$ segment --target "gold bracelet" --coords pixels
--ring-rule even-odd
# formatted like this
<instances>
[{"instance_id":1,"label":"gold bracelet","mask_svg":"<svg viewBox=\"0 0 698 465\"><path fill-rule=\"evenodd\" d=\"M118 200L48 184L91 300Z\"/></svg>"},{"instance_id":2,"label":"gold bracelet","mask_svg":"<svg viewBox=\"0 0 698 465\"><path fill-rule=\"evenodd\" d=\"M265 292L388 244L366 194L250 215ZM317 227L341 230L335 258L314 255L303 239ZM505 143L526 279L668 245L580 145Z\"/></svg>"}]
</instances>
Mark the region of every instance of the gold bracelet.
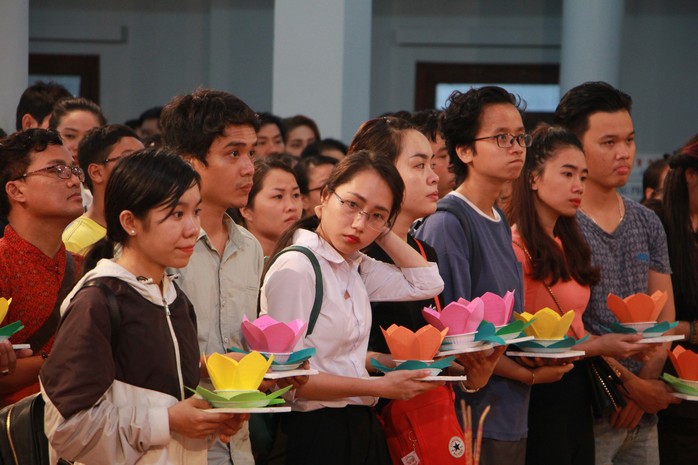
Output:
<instances>
[{"instance_id":1,"label":"gold bracelet","mask_svg":"<svg viewBox=\"0 0 698 465\"><path fill-rule=\"evenodd\" d=\"M531 386L535 384L535 373L534 369L530 369L529 371L531 375L531 380L529 384L529 386Z\"/></svg>"},{"instance_id":2,"label":"gold bracelet","mask_svg":"<svg viewBox=\"0 0 698 465\"><path fill-rule=\"evenodd\" d=\"M463 381L459 381L459 386L462 391L466 393L470 393L470 394L478 392L481 388L470 389L466 387L464 382Z\"/></svg>"}]
</instances>

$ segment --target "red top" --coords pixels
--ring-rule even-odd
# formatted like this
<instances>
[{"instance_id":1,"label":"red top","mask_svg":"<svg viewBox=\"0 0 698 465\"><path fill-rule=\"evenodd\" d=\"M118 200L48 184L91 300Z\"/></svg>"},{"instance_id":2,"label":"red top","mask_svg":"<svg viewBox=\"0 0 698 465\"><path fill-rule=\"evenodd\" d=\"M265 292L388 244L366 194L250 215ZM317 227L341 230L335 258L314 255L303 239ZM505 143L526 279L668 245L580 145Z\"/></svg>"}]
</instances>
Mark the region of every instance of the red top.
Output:
<instances>
[{"instance_id":1,"label":"red top","mask_svg":"<svg viewBox=\"0 0 698 465\"><path fill-rule=\"evenodd\" d=\"M54 257L48 257L36 247L21 237L8 225L5 229L4 237L0 239L0 297L13 298L6 317L0 324L4 326L17 320L23 321L24 329L12 336L11 341L16 344L24 343L39 329L49 316L55 305L66 267L66 250L63 245ZM12 395L6 396L6 404L19 399L34 392L38 392L38 382L31 391L22 390L23 395L19 397ZM83 257L73 254L76 270L75 279L76 283ZM53 335L40 350L50 352L54 339Z\"/></svg>"},{"instance_id":2,"label":"red top","mask_svg":"<svg viewBox=\"0 0 698 465\"><path fill-rule=\"evenodd\" d=\"M587 334L582 321L582 316L588 303L590 295L590 286L583 286L572 279L568 281L559 281L551 287L553 294L562 307L563 313L574 309L575 315L568 335L578 339ZM524 311L533 314L544 307L548 307L556 312L560 313L558 308L543 282L534 280L531 276L532 268L530 262L521 248L513 244L514 251L518 259L523 264L524 284ZM523 245L518 229L512 228L513 241ZM558 246L562 247L559 239L555 239Z\"/></svg>"}]
</instances>

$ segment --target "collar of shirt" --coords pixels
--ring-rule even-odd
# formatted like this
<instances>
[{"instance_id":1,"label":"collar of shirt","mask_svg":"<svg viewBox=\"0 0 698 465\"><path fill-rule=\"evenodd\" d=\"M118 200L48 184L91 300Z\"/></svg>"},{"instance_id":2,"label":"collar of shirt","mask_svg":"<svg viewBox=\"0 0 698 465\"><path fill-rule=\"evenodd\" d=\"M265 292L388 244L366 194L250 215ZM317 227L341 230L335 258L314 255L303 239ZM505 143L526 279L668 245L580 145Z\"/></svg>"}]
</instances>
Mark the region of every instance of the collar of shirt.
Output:
<instances>
[{"instance_id":1,"label":"collar of shirt","mask_svg":"<svg viewBox=\"0 0 698 465\"><path fill-rule=\"evenodd\" d=\"M359 252L355 252L349 259L345 259L339 252L316 233L304 229L300 229L295 232L292 243L295 245L300 245L305 246L311 249L324 259L332 263L339 265L345 262L352 268L358 268L363 258L363 254Z\"/></svg>"},{"instance_id":2,"label":"collar of shirt","mask_svg":"<svg viewBox=\"0 0 698 465\"><path fill-rule=\"evenodd\" d=\"M223 218L223 222L228 234L228 240L226 243L225 251L224 255L226 256L232 253L233 251L238 250L244 247L244 240L238 226L229 215L224 214ZM202 241L211 251L218 252L211 242L206 231L201 227L197 241Z\"/></svg>"}]
</instances>

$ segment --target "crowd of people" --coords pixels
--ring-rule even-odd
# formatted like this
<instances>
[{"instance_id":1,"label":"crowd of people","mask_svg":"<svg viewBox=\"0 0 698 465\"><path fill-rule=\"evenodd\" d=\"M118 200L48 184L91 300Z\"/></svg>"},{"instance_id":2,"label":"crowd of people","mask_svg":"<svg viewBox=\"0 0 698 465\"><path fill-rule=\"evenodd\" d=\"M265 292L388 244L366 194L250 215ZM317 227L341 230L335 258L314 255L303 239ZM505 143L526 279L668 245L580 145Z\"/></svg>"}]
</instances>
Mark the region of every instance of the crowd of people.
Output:
<instances>
[{"instance_id":1,"label":"crowd of people","mask_svg":"<svg viewBox=\"0 0 698 465\"><path fill-rule=\"evenodd\" d=\"M0 214L4 228L0 242L0 296L12 301L1 326L20 319L25 327L0 345L0 407L40 394L45 403L45 428L52 464L61 458L79 463L333 464L437 463L428 451L439 447L418 434L411 454L397 454L387 437L389 413L445 401L451 416L461 419L461 399L471 407L474 421L485 415L480 462L485 465L608 465L694 464L698 457L698 410L692 401L681 402L659 378L664 371L675 373L666 358L670 344L640 344L641 335L608 333L616 318L606 305L607 296L663 291L668 296L657 320L679 323L673 331L686 339L675 344L698 350L698 135L646 170L643 205L618 193L633 169L636 148L631 96L604 82L586 82L566 92L550 124L524 128L522 100L498 85L453 92L443 110L389 113L362 123L349 145L321 137L317 123L303 114L285 118L257 112L229 92L200 88L123 124L110 124L97 103L71 95L57 83L30 85L19 100L15 132L0 139ZM502 296L514 294L514 311L534 313L545 306L559 313L576 312L569 331L586 357L556 360L507 356L503 345L488 351L457 354L446 374L466 376L460 383L424 381L426 370L396 370L380 376L370 361L395 366L381 329L396 324L415 331L427 324L421 310L491 293ZM269 418L233 413L208 413L209 402L191 395L198 385L212 387L203 357L246 347L240 323L266 313L278 321L309 320L320 279L322 283L321 307L313 330L296 345L317 350L307 365L320 373L264 382L259 389L269 391L293 384L285 397L293 411ZM601 363L612 371L623 399L603 412L595 407L589 376ZM456 464L463 452L457 447L448 451ZM30 349L13 349L12 344L29 344Z\"/></svg>"}]
</instances>

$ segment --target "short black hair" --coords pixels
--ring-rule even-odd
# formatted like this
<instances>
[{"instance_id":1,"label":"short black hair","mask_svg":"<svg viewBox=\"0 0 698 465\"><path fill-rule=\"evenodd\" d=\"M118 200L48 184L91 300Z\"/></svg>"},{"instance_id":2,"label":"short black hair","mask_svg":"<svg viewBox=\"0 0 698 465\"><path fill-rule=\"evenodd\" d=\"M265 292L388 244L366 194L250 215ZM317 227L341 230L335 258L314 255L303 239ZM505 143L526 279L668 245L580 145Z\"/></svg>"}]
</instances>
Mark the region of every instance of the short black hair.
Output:
<instances>
[{"instance_id":1,"label":"short black hair","mask_svg":"<svg viewBox=\"0 0 698 465\"><path fill-rule=\"evenodd\" d=\"M237 97L227 92L205 88L200 88L192 93L175 97L165 106L162 112L160 121L165 145L174 150L181 155L188 154L194 156L207 167L206 156L214 140L223 134L227 127L233 125L247 125L251 127L257 132L260 126L260 121L258 116L247 104Z\"/></svg>"},{"instance_id":2,"label":"short black hair","mask_svg":"<svg viewBox=\"0 0 698 465\"><path fill-rule=\"evenodd\" d=\"M554 117L555 123L564 127L571 131L581 140L589 127L589 116L598 112L612 113L623 111L631 113L632 99L629 95L602 81L590 81L577 86L567 91L561 99L555 111Z\"/></svg>"},{"instance_id":3,"label":"short black hair","mask_svg":"<svg viewBox=\"0 0 698 465\"><path fill-rule=\"evenodd\" d=\"M461 184L467 177L468 167L457 155L456 149L462 145L472 149L474 145L474 139L480 129L482 113L487 106L495 104L510 104L521 111L523 104L519 97L498 86L485 86L480 88L472 88L466 92L454 91L449 97L447 106L443 111L440 118L440 125L447 147L451 163L453 167L457 185Z\"/></svg>"},{"instance_id":4,"label":"short black hair","mask_svg":"<svg viewBox=\"0 0 698 465\"><path fill-rule=\"evenodd\" d=\"M85 136L78 146L78 154L77 156L79 165L85 173L85 184L91 191L93 187L91 179L88 173L88 166L94 163L101 163L105 161L110 150L116 144L124 137L131 137L138 139L137 134L130 128L124 125L113 124L92 128Z\"/></svg>"},{"instance_id":5,"label":"short black hair","mask_svg":"<svg viewBox=\"0 0 698 465\"><path fill-rule=\"evenodd\" d=\"M417 130L427 137L431 142L435 142L438 135L440 135L439 124L440 111L433 109L427 109L429 110L424 110L413 113L410 118L411 123L415 126Z\"/></svg>"},{"instance_id":6,"label":"short black hair","mask_svg":"<svg viewBox=\"0 0 698 465\"><path fill-rule=\"evenodd\" d=\"M18 131L5 138L0 141L0 217L6 217L10 211L10 205L5 188L7 183L23 175L31 163L31 152L43 152L50 145L62 145L61 139L56 131L37 128L33 128L22 131Z\"/></svg>"},{"instance_id":7,"label":"short black hair","mask_svg":"<svg viewBox=\"0 0 698 465\"><path fill-rule=\"evenodd\" d=\"M309 173L312 168L323 165L330 165L335 166L338 162L338 160L332 157L319 155L315 156L309 156L301 158L294 168L300 192L304 195L309 195Z\"/></svg>"},{"instance_id":8,"label":"short black hair","mask_svg":"<svg viewBox=\"0 0 698 465\"><path fill-rule=\"evenodd\" d=\"M283 141L285 144L287 134L286 127L282 118L278 116L268 112L259 113L260 128L264 126L272 124L276 125L280 132Z\"/></svg>"},{"instance_id":9,"label":"short black hair","mask_svg":"<svg viewBox=\"0 0 698 465\"><path fill-rule=\"evenodd\" d=\"M16 131L22 130L22 119L25 114L31 115L37 122L41 123L51 113L56 102L64 98L69 98L73 95L63 86L54 82L47 82L39 81L25 89L20 98L16 111Z\"/></svg>"}]
</instances>

